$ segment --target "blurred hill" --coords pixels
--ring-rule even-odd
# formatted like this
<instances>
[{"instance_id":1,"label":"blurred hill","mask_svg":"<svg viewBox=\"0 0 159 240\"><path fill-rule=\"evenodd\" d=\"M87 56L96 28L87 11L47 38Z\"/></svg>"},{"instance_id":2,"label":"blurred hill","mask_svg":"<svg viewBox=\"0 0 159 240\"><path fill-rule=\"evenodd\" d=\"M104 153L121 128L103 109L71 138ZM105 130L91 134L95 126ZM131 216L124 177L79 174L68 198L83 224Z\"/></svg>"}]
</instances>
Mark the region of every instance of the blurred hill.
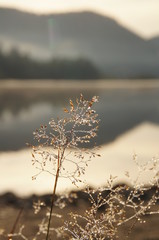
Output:
<instances>
[{"instance_id":1,"label":"blurred hill","mask_svg":"<svg viewBox=\"0 0 159 240\"><path fill-rule=\"evenodd\" d=\"M159 36L157 36L149 40L149 43L155 47L157 52L158 52L158 56L159 54Z\"/></svg>"},{"instance_id":2,"label":"blurred hill","mask_svg":"<svg viewBox=\"0 0 159 240\"><path fill-rule=\"evenodd\" d=\"M84 12L61 14L41 15L37 15L23 12L11 9L0 8L0 42L4 49L8 50L13 47L15 47L20 51L29 53L31 57L40 59L57 58L81 58L90 59L104 75L104 77L125 78L129 77L144 78L148 78L159 77L159 56L157 52L159 48L158 44L154 44L155 39L151 41L147 41L136 35L110 18L102 16L98 14L90 12Z\"/></svg>"}]
</instances>

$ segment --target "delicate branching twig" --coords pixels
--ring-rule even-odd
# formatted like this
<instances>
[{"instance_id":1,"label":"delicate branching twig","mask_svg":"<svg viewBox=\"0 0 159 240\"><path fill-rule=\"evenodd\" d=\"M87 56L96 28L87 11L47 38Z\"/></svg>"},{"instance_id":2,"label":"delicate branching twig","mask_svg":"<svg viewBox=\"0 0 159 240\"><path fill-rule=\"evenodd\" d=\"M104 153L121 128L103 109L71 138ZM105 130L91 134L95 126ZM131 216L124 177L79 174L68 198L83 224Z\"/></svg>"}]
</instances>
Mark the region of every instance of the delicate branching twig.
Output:
<instances>
[{"instance_id":1,"label":"delicate branching twig","mask_svg":"<svg viewBox=\"0 0 159 240\"><path fill-rule=\"evenodd\" d=\"M149 180L149 184L146 186L142 183L135 181L136 185L132 187L125 185L119 185L114 187L113 183L115 178L111 176L106 186L100 189L94 190L87 188L86 191L91 204L91 207L86 211L84 215L73 213L70 214L72 220L65 222L64 231L69 233L70 239L76 239L80 240L89 239L89 240L94 239L104 240L109 239L114 239L118 238L119 231L122 226L129 222L131 224L129 229L127 232L127 237L129 236L132 230L137 222L144 223L143 217L147 215L159 214L159 210L153 209L159 199L159 185L158 170L159 166L157 163L157 159L154 159L150 162L146 163L142 166L138 161L139 175L140 177L140 171L143 171L143 167L146 173L153 170L153 174L151 179ZM131 176L128 173L125 174L129 177Z\"/></svg>"},{"instance_id":2,"label":"delicate branching twig","mask_svg":"<svg viewBox=\"0 0 159 240\"><path fill-rule=\"evenodd\" d=\"M55 198L56 189L59 176L61 177L67 178L71 180L73 184L75 184L80 181L80 176L85 173L85 168L88 164L91 158L96 156L96 153L90 149L81 149L83 145L89 143L91 139L97 135L98 125L99 120L97 119L98 115L96 113L92 108L93 104L98 101L98 97L94 97L89 101L85 100L82 94L81 94L79 99L76 99L75 105L71 99L70 102L70 109L65 108L64 111L68 116L62 119L58 119L57 122L53 119L49 122L50 128L50 133L47 132L47 126L43 126L38 130L34 131L34 138L41 144L32 147L33 151L32 155L33 159L32 162L36 167L39 171L33 178L35 178L44 171L51 173L55 178L54 186L52 195L52 199L46 237L46 240L48 240L52 214ZM72 165L71 170L67 170L67 163Z\"/></svg>"}]
</instances>

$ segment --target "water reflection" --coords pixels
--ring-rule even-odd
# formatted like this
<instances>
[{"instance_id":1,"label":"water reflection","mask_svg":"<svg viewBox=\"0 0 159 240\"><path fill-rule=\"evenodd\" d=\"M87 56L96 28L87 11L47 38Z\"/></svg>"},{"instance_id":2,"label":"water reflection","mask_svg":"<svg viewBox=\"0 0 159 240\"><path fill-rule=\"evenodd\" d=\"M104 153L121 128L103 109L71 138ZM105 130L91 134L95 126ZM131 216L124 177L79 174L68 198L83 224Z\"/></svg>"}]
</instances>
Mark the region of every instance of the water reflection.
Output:
<instances>
[{"instance_id":1,"label":"water reflection","mask_svg":"<svg viewBox=\"0 0 159 240\"><path fill-rule=\"evenodd\" d=\"M102 157L93 158L86 169L86 174L82 178L88 185L98 187L106 184L107 179L109 179L110 175L119 177L115 180L119 182L133 183L131 182L136 179L139 173L138 168L133 159L133 155L135 152L138 156L138 162L141 163L150 161L152 157L156 157L157 160L159 156L158 146L159 138L159 126L148 123L143 123L119 137L112 143L102 146L99 151ZM0 153L1 174L0 189L0 193L11 191L22 196L26 196L33 193L42 194L47 193L52 191L52 175L45 173L41 173L35 181L31 180L33 175L35 175L38 171L35 167L31 165L31 149L24 149L19 151ZM69 191L74 188L77 189L71 182L69 179L64 178L60 178L58 184L57 192ZM138 181L148 183L150 177L153 172L152 170L147 172L143 171ZM126 170L130 173L130 178L127 178L125 174ZM68 171L72 170L67 166Z\"/></svg>"},{"instance_id":2,"label":"water reflection","mask_svg":"<svg viewBox=\"0 0 159 240\"><path fill-rule=\"evenodd\" d=\"M69 99L75 99L81 92L89 99L94 95L98 95L101 101L95 106L101 120L97 144L103 144L114 140L118 136L129 129L138 124L145 121L151 121L149 122L159 123L159 85L154 85L149 82L147 87L145 89L145 83L134 83L132 88L132 81L122 85L120 85L118 81L111 83L91 82L87 83L83 86L79 83L56 83L52 85L46 83L42 85L31 81L28 83L24 82L16 85L5 87L0 82L0 151L9 150L14 150L26 147L26 142L32 142L32 132L42 124L47 124L50 118L56 118L57 116L61 117L61 109L67 105Z\"/></svg>"}]
</instances>

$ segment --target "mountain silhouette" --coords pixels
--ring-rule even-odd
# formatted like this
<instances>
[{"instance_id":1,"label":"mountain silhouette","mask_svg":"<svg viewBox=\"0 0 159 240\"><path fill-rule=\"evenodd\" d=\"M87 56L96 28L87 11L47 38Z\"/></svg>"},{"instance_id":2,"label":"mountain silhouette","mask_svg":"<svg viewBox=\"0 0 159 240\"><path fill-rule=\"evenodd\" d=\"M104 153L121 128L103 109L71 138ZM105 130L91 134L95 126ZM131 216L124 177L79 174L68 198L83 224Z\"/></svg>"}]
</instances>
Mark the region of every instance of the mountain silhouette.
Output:
<instances>
[{"instance_id":1,"label":"mountain silhouette","mask_svg":"<svg viewBox=\"0 0 159 240\"><path fill-rule=\"evenodd\" d=\"M156 50L156 53L157 51L159 56L159 36L157 36L152 38L149 40L149 42L152 46L153 45Z\"/></svg>"},{"instance_id":2,"label":"mountain silhouette","mask_svg":"<svg viewBox=\"0 0 159 240\"><path fill-rule=\"evenodd\" d=\"M138 77L143 78L159 77L159 55L153 42L147 41L119 24L118 22L110 18L91 12L80 12L60 14L37 15L12 9L0 8L0 42L4 49L14 47L18 48L19 51L28 52L32 57L40 59L53 58L83 58L90 59L101 71L107 77Z\"/></svg>"}]
</instances>

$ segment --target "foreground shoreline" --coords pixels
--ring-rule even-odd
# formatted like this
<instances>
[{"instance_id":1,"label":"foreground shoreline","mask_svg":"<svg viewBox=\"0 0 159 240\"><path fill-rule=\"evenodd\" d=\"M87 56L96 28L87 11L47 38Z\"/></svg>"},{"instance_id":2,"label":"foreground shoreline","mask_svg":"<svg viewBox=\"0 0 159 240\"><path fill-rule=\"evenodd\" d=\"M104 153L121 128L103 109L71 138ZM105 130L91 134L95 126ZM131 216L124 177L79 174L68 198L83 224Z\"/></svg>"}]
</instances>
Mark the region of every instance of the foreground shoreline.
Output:
<instances>
[{"instance_id":1,"label":"foreground shoreline","mask_svg":"<svg viewBox=\"0 0 159 240\"><path fill-rule=\"evenodd\" d=\"M5 192L0 195L0 206L9 206L17 208L26 206L26 208L32 208L32 205L34 201L38 201L39 200L49 205L50 203L52 194L51 193L39 194L31 194L27 196L21 197L23 196L19 196L12 192ZM67 201L69 197L69 196L73 196L75 193L76 197L70 202L72 204L73 203L76 205L78 201L82 200L83 201L87 203L88 203L88 194L86 194L84 189L79 189L81 190L76 189L78 190L72 190L69 192L64 194L63 196L64 202L65 200L68 204L69 202ZM159 187L155 186L149 188L149 186L143 195L142 198L145 202L148 199L157 191L159 192ZM125 186L125 190L128 187L130 187L130 191L134 188L122 183L119 184L113 186L114 189L120 187ZM123 192L123 196L126 196L128 193L128 191L126 190L124 191ZM109 194L109 189L108 191L104 193L105 195ZM57 199L60 195L61 197L61 194L57 194L56 197ZM146 190L146 185L145 188ZM93 189L95 188L90 188ZM159 200L158 203L159 205Z\"/></svg>"},{"instance_id":2,"label":"foreground shoreline","mask_svg":"<svg viewBox=\"0 0 159 240\"><path fill-rule=\"evenodd\" d=\"M38 230L38 227L44 217L45 217L46 211L45 207L41 209L41 211L37 214L34 213L33 205L33 201L41 200L46 202L46 206L50 206L50 199L51 195L50 194L38 196L37 195L33 195L29 197L24 199L16 197L13 193L7 193L0 196L0 222L1 224L0 229L4 235L1 235L1 240L5 240L7 235L11 230L15 221L16 217L22 209L22 213L16 227L15 232L18 232L21 227L24 226L24 230L23 232L27 239L33 239L35 235ZM132 230L131 234L129 234L129 239L136 240L159 240L158 236L159 236L158 224L159 218L159 214L149 215L144 217L146 223L137 222L135 226ZM71 212L78 214L84 214L87 209L89 209L90 205L87 195L81 191L76 192L77 196L73 201L67 201L66 207L62 209L55 206L54 211L55 214L62 215L62 224L64 221L68 221L68 216L69 218ZM123 227L119 232L119 239L125 239L126 234L128 234L128 229L131 227L126 223ZM54 225L57 226L60 220L56 220L58 221L54 221ZM39 240L45 239L42 235L38 237ZM156 210L158 210L159 202L158 202L155 207ZM60 239L55 237L54 237L54 239ZM144 197L148 198L148 195Z\"/></svg>"}]
</instances>

